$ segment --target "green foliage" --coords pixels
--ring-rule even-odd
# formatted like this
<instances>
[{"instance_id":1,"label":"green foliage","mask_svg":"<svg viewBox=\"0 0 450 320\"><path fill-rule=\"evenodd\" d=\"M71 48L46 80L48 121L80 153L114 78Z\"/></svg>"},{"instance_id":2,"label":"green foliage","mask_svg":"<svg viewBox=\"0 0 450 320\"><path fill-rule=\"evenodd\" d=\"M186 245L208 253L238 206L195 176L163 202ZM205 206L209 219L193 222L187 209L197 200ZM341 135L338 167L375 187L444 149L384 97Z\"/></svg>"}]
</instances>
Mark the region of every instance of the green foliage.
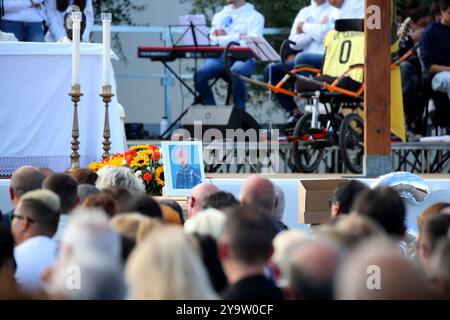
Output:
<instances>
[{"instance_id":1,"label":"green foliage","mask_svg":"<svg viewBox=\"0 0 450 320\"><path fill-rule=\"evenodd\" d=\"M95 24L101 24L101 13L104 12L112 13L112 25L126 25L133 26L137 25L132 21L132 13L145 10L148 4L141 5L137 5L133 4L131 0L93 0L94 14ZM123 51L121 42L118 33L112 33L112 41L113 47L116 52L122 61L127 65L127 59Z\"/></svg>"},{"instance_id":2,"label":"green foliage","mask_svg":"<svg viewBox=\"0 0 450 320\"><path fill-rule=\"evenodd\" d=\"M131 18L132 13L141 11L146 10L147 4L143 5L137 5L133 4L131 0L93 0L93 4L95 15L95 23L101 23L101 12L108 12L112 13L112 17L113 19L112 23L117 25L121 24L126 25L136 25Z\"/></svg>"}]
</instances>

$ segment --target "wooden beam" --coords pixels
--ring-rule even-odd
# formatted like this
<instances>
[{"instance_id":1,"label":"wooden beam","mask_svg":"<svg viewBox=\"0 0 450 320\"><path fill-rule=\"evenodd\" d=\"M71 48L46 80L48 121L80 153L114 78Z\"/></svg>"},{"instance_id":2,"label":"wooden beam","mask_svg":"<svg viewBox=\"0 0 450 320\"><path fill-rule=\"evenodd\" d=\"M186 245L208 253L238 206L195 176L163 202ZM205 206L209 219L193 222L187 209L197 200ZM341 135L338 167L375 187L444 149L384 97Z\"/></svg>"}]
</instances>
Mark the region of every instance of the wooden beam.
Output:
<instances>
[{"instance_id":1,"label":"wooden beam","mask_svg":"<svg viewBox=\"0 0 450 320\"><path fill-rule=\"evenodd\" d=\"M369 166L379 166L370 161L371 158L377 160L378 156L384 157L387 164L386 157L391 155L391 146L390 91L390 80L391 40L391 25L392 1L384 0L366 0L365 4L366 8L365 45L365 83L366 83L364 104L365 116L365 153L366 159L365 163L367 172ZM380 8L381 28L377 29L372 25L367 23L369 18L374 12L370 10L371 6L376 6Z\"/></svg>"},{"instance_id":2,"label":"wooden beam","mask_svg":"<svg viewBox=\"0 0 450 320\"><path fill-rule=\"evenodd\" d=\"M381 10L381 29L369 29L366 22L365 33L365 81L366 85L365 94L365 148L366 155L390 155L391 150L390 143L391 134L390 127L390 73L391 45L391 1L381 0L366 0L366 15L368 11L367 8L374 5L378 6Z\"/></svg>"}]
</instances>

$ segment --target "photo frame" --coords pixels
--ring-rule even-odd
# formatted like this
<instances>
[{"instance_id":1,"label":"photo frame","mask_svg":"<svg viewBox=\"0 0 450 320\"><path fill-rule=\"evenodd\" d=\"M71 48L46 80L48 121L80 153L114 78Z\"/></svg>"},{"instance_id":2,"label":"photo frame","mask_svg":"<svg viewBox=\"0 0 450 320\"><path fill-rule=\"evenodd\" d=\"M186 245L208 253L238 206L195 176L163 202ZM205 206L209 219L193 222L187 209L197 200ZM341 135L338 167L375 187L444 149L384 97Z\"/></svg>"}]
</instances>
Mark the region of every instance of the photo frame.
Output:
<instances>
[{"instance_id":1,"label":"photo frame","mask_svg":"<svg viewBox=\"0 0 450 320\"><path fill-rule=\"evenodd\" d=\"M165 180L164 195L167 196L190 196L193 188L198 184L205 182L205 178L202 143L201 141L162 141L161 146L163 155L164 175Z\"/></svg>"}]
</instances>

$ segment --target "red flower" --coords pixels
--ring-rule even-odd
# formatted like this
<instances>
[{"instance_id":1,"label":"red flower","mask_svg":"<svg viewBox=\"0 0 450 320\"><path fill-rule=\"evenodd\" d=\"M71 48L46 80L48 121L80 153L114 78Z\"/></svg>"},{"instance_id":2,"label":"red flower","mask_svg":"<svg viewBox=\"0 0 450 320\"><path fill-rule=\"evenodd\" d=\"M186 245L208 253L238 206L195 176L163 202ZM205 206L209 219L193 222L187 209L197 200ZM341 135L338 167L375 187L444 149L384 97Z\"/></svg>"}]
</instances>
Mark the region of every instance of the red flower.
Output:
<instances>
[{"instance_id":1,"label":"red flower","mask_svg":"<svg viewBox=\"0 0 450 320\"><path fill-rule=\"evenodd\" d=\"M160 157L160 152L158 151L154 151L152 154L152 160L156 162L159 161Z\"/></svg>"},{"instance_id":2,"label":"red flower","mask_svg":"<svg viewBox=\"0 0 450 320\"><path fill-rule=\"evenodd\" d=\"M150 148L153 152L154 151L158 149L157 146L153 145L149 145L149 150Z\"/></svg>"},{"instance_id":3,"label":"red flower","mask_svg":"<svg viewBox=\"0 0 450 320\"><path fill-rule=\"evenodd\" d=\"M133 156L133 157L137 155L137 152L135 150L129 149L131 150L127 150L125 153L125 155L129 155Z\"/></svg>"},{"instance_id":4,"label":"red flower","mask_svg":"<svg viewBox=\"0 0 450 320\"><path fill-rule=\"evenodd\" d=\"M143 179L143 180L148 182L152 181L153 176L152 175L152 174L148 172L144 174Z\"/></svg>"},{"instance_id":5,"label":"red flower","mask_svg":"<svg viewBox=\"0 0 450 320\"><path fill-rule=\"evenodd\" d=\"M124 155L124 159L126 160L128 166L129 165L130 165L134 158L137 154L138 153L134 150L130 150L126 151Z\"/></svg>"}]
</instances>

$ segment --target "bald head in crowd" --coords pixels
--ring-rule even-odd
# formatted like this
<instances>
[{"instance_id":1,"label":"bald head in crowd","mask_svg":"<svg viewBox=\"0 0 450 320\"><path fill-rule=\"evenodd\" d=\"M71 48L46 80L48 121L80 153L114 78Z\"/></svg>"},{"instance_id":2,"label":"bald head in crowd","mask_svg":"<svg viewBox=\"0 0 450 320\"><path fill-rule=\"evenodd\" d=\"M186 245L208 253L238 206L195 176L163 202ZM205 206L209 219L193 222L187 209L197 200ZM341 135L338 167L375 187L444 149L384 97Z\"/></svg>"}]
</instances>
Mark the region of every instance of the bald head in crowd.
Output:
<instances>
[{"instance_id":1,"label":"bald head in crowd","mask_svg":"<svg viewBox=\"0 0 450 320\"><path fill-rule=\"evenodd\" d=\"M37 168L30 166L24 166L17 169L13 174L11 178L10 189L10 198L12 203L14 207L16 207L22 195L29 191L40 189L45 178L45 175Z\"/></svg>"},{"instance_id":2,"label":"bald head in crowd","mask_svg":"<svg viewBox=\"0 0 450 320\"><path fill-rule=\"evenodd\" d=\"M202 205L203 199L208 196L220 190L215 185L208 183L202 183L194 187L192 191L191 196L188 201L188 218L192 217L197 213L203 210Z\"/></svg>"},{"instance_id":3,"label":"bald head in crowd","mask_svg":"<svg viewBox=\"0 0 450 320\"><path fill-rule=\"evenodd\" d=\"M338 247L324 241L314 240L309 240L301 244L292 252L291 259L291 268L289 274L290 287L295 297L302 300L329 300L333 299L333 287L335 272L338 266L340 259L340 251Z\"/></svg>"},{"instance_id":4,"label":"bald head in crowd","mask_svg":"<svg viewBox=\"0 0 450 320\"><path fill-rule=\"evenodd\" d=\"M427 281L423 272L416 264L408 259L401 251L397 243L384 240L375 239L363 244L350 255L338 272L336 286L337 299L350 300L372 300L425 299L430 298Z\"/></svg>"},{"instance_id":5,"label":"bald head in crowd","mask_svg":"<svg viewBox=\"0 0 450 320\"><path fill-rule=\"evenodd\" d=\"M269 213L273 218L275 211L276 201L275 192L275 188L273 184L270 180L266 178L261 176L254 175L244 180L240 190L240 200L241 204L246 205L250 205L257 206L263 209Z\"/></svg>"}]
</instances>

